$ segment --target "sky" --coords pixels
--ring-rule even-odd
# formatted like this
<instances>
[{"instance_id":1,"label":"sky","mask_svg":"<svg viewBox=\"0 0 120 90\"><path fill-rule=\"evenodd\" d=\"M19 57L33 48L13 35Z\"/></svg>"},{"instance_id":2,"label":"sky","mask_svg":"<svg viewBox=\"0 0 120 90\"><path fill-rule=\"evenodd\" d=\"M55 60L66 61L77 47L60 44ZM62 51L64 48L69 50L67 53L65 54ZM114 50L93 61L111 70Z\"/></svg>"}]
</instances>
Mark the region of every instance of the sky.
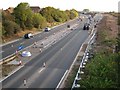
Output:
<instances>
[{"instance_id":1,"label":"sky","mask_svg":"<svg viewBox=\"0 0 120 90\"><path fill-rule=\"evenodd\" d=\"M62 10L67 10L68 8L68 10L72 9L76 9L78 11L82 11L84 9L89 9L91 11L105 11L109 12L110 11L114 11L118 12L118 3L120 0L0 0L0 9L2 9L3 7L4 10L10 7L16 7L19 3L24 2L30 3L28 4L31 6L39 6L41 8L48 7L46 6L51 6L55 8L58 8Z\"/></svg>"}]
</instances>

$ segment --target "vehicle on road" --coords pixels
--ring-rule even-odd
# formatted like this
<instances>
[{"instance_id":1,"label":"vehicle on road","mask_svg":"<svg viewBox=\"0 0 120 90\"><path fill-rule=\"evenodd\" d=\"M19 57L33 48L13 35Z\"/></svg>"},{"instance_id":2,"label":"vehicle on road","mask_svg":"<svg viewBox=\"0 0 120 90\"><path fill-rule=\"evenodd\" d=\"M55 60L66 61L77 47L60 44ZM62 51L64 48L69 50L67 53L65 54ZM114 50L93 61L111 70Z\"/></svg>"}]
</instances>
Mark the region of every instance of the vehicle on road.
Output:
<instances>
[{"instance_id":1,"label":"vehicle on road","mask_svg":"<svg viewBox=\"0 0 120 90\"><path fill-rule=\"evenodd\" d=\"M31 33L26 33L24 36L25 39L29 39L33 37L33 34Z\"/></svg>"},{"instance_id":2,"label":"vehicle on road","mask_svg":"<svg viewBox=\"0 0 120 90\"><path fill-rule=\"evenodd\" d=\"M48 27L47 26L44 30L45 32L49 32L51 29Z\"/></svg>"},{"instance_id":3,"label":"vehicle on road","mask_svg":"<svg viewBox=\"0 0 120 90\"><path fill-rule=\"evenodd\" d=\"M46 65L45 61L43 64L43 67L47 66Z\"/></svg>"},{"instance_id":4,"label":"vehicle on road","mask_svg":"<svg viewBox=\"0 0 120 90\"><path fill-rule=\"evenodd\" d=\"M83 29L84 30L89 30L90 28L90 24L89 23L85 23Z\"/></svg>"},{"instance_id":5,"label":"vehicle on road","mask_svg":"<svg viewBox=\"0 0 120 90\"><path fill-rule=\"evenodd\" d=\"M23 51L21 55L23 57L30 57L32 55L31 52L27 51Z\"/></svg>"},{"instance_id":6,"label":"vehicle on road","mask_svg":"<svg viewBox=\"0 0 120 90\"><path fill-rule=\"evenodd\" d=\"M67 28L70 28L70 25L67 25Z\"/></svg>"}]
</instances>

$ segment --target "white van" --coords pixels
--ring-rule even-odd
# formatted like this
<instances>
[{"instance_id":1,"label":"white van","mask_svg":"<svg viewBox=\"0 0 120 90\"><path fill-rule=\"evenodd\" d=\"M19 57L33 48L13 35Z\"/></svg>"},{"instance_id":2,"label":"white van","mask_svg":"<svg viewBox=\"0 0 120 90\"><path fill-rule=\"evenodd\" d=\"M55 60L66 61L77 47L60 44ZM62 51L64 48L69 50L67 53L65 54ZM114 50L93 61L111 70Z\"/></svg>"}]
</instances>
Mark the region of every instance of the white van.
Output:
<instances>
[{"instance_id":1,"label":"white van","mask_svg":"<svg viewBox=\"0 0 120 90\"><path fill-rule=\"evenodd\" d=\"M46 27L44 31L47 32L49 32L51 29L48 27Z\"/></svg>"}]
</instances>

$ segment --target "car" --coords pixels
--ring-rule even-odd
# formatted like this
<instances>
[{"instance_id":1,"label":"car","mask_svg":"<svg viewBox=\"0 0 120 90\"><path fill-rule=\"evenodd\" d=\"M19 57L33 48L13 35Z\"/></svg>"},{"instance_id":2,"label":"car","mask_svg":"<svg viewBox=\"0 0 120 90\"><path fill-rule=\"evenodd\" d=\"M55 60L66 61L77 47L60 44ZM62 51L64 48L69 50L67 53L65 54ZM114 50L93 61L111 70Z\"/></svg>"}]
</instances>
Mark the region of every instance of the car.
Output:
<instances>
[{"instance_id":1,"label":"car","mask_svg":"<svg viewBox=\"0 0 120 90\"><path fill-rule=\"evenodd\" d=\"M27 51L23 51L21 55L23 57L30 57L32 55L31 52Z\"/></svg>"},{"instance_id":2,"label":"car","mask_svg":"<svg viewBox=\"0 0 120 90\"><path fill-rule=\"evenodd\" d=\"M45 32L49 32L51 29L48 27L47 26L44 30Z\"/></svg>"},{"instance_id":3,"label":"car","mask_svg":"<svg viewBox=\"0 0 120 90\"><path fill-rule=\"evenodd\" d=\"M86 23L85 22L83 29L84 30L89 30L90 26L90 24Z\"/></svg>"},{"instance_id":4,"label":"car","mask_svg":"<svg viewBox=\"0 0 120 90\"><path fill-rule=\"evenodd\" d=\"M94 25L94 28L98 27L96 26L98 25Z\"/></svg>"},{"instance_id":5,"label":"car","mask_svg":"<svg viewBox=\"0 0 120 90\"><path fill-rule=\"evenodd\" d=\"M67 25L67 28L70 28L70 25Z\"/></svg>"},{"instance_id":6,"label":"car","mask_svg":"<svg viewBox=\"0 0 120 90\"><path fill-rule=\"evenodd\" d=\"M24 36L25 39L29 39L33 37L33 34L31 33L26 33Z\"/></svg>"}]
</instances>

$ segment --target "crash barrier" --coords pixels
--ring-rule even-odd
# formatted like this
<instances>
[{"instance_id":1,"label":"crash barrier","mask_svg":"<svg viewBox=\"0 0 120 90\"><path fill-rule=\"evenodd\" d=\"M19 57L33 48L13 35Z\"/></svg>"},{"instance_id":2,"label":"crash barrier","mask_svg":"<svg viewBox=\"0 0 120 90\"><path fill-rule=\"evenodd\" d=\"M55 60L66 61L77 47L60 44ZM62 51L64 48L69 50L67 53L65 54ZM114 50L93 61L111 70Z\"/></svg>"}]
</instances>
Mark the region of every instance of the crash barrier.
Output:
<instances>
[{"instance_id":1,"label":"crash barrier","mask_svg":"<svg viewBox=\"0 0 120 90\"><path fill-rule=\"evenodd\" d=\"M88 42L88 45L86 49L81 62L78 70L75 78L71 89L72 90L75 88L79 88L80 86L80 84L78 84L78 81L82 79L81 78L80 76L83 74L84 74L83 68L84 69L89 57L89 52L88 54L89 48L94 41L93 42L94 39L92 38L94 38L97 31L94 31L94 32L90 34L92 35Z\"/></svg>"},{"instance_id":2,"label":"crash barrier","mask_svg":"<svg viewBox=\"0 0 120 90\"><path fill-rule=\"evenodd\" d=\"M11 56L7 57L1 61L0 60L0 65L7 63L15 59L16 57L16 55L9 55Z\"/></svg>"}]
</instances>

